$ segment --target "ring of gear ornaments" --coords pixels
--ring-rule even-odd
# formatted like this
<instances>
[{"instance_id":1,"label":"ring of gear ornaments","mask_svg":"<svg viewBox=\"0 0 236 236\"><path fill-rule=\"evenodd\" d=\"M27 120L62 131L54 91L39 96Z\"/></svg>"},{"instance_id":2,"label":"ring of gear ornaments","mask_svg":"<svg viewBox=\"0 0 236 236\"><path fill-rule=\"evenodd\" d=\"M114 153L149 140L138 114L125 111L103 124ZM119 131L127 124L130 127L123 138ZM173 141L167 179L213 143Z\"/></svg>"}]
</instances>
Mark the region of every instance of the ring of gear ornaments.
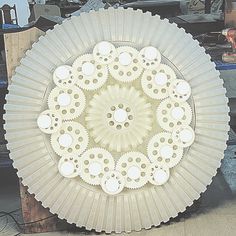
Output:
<instances>
[{"instance_id":1,"label":"ring of gear ornaments","mask_svg":"<svg viewBox=\"0 0 236 236\"><path fill-rule=\"evenodd\" d=\"M187 102L191 95L191 88L187 81L181 79L177 79L174 70L169 66L162 63L161 54L158 49L152 46L143 47L140 51L129 46L116 47L112 42L102 41L94 46L92 53L79 56L71 65L60 65L53 71L53 79L55 86L50 93L48 99L48 109L40 113L37 120L38 127L46 135L51 135L51 147L60 158L58 165L58 171L63 177L71 179L80 177L87 183L91 185L100 185L102 190L109 195L119 194L124 188L133 189L141 188L148 182L153 185L163 185L168 181L172 168L178 164L183 156L184 148L189 147L194 141L195 136L194 131L190 126L192 118L192 111L190 106ZM154 122L158 123L163 130L152 137L147 144L147 152L143 153L133 150L137 145L141 145L152 128ZM163 100L160 105L156 105L156 116L152 117L150 112L151 106L146 100L145 96L150 99ZM121 152L123 143L128 143L125 149L126 153L115 159L108 150ZM113 136L109 136L107 131L101 136L103 130L98 126L102 124L99 116L105 123L104 127L112 129ZM132 86L132 82L140 80L141 85L138 90ZM92 136L96 143L105 147L92 146L89 136ZM85 95L88 91L98 90L92 98ZM106 82L111 80L119 85L107 86ZM141 127L146 127L145 132L139 138ZM132 127L129 132L122 136L123 130L128 130L128 126ZM168 105L179 108L173 113ZM85 119L85 127L79 123L80 119ZM112 142L117 144L109 146ZM131 143L137 138L136 143ZM135 104L129 104L136 100ZM139 109L140 113L134 113ZM134 122L136 117L138 122ZM132 146L132 150L127 149Z\"/></svg>"}]
</instances>

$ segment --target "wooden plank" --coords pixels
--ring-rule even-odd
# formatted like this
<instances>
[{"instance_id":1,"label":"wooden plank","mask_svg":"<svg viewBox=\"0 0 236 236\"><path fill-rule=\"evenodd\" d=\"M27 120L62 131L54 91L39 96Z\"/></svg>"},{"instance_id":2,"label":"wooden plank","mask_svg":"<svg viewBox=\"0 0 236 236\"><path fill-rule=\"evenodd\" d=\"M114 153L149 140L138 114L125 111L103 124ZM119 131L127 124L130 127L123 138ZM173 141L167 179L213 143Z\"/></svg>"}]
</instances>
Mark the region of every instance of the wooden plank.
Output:
<instances>
[{"instance_id":1,"label":"wooden plank","mask_svg":"<svg viewBox=\"0 0 236 236\"><path fill-rule=\"evenodd\" d=\"M55 216L50 213L49 210L42 207L41 203L36 201L33 195L29 194L27 191L27 187L23 186L21 180L19 180L20 184L20 191L22 210L23 219L26 224L23 228L25 233L33 233L46 232L58 230L65 229L66 225L64 221L60 220ZM26 51L31 48L33 43L38 40L39 37L45 33L37 28L32 28L25 31L14 33L8 33L4 35L5 46L6 56L6 60L8 75L8 82L10 85L12 75L14 75L14 70L20 63L21 58L24 57ZM29 223L33 221L35 223ZM45 220L40 221L44 218Z\"/></svg>"},{"instance_id":2,"label":"wooden plank","mask_svg":"<svg viewBox=\"0 0 236 236\"><path fill-rule=\"evenodd\" d=\"M30 29L23 31L14 33L10 33L4 34L5 49L6 57L7 73L8 77L8 81L9 83L11 78L14 74L14 71L16 67L20 64L20 59L24 56L26 51L32 47L33 42L37 41L40 36L45 34L44 32L36 28L30 28Z\"/></svg>"}]
</instances>

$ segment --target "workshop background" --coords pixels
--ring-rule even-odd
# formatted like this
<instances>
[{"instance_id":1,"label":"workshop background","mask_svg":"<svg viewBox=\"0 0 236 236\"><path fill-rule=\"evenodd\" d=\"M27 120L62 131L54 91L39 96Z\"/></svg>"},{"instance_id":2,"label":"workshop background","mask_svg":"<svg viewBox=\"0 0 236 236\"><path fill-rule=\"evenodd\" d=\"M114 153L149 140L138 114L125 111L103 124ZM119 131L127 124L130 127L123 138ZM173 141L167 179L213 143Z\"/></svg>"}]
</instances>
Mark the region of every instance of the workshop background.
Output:
<instances>
[{"instance_id":1,"label":"workshop background","mask_svg":"<svg viewBox=\"0 0 236 236\"><path fill-rule=\"evenodd\" d=\"M0 235L12 236L33 233L42 233L39 235L77 235L88 234L92 235L97 233L77 228L68 224L64 221L58 220L56 216L50 214L41 209L41 216L34 215L32 220L25 220L26 212L22 215L22 204L25 204L23 197L29 197L26 192L20 194L19 181L16 175L16 171L12 166L12 162L9 158L9 152L6 147L6 141L4 137L3 121L2 117L4 113L3 107L8 84L6 59L5 54L4 34L18 32L34 27L44 31L51 29L57 24L62 23L64 19L74 15L78 16L82 12L87 12L92 9L106 8L110 6L139 9L152 12L153 15L158 14L163 18L168 18L170 22L175 22L178 26L183 28L197 39L211 57L220 73L227 91L227 96L229 100L231 125L227 149L220 169L205 193L185 212L169 222L151 230L138 232L130 235L177 235L181 236L196 235L225 235L230 236L236 235L236 118L236 1L222 0L203 1L197 0L183 0L121 1L109 0L105 1L97 0L27 0L0 0L0 111L1 115L0 122ZM31 202L32 206L36 214L35 206L37 202Z\"/></svg>"}]
</instances>

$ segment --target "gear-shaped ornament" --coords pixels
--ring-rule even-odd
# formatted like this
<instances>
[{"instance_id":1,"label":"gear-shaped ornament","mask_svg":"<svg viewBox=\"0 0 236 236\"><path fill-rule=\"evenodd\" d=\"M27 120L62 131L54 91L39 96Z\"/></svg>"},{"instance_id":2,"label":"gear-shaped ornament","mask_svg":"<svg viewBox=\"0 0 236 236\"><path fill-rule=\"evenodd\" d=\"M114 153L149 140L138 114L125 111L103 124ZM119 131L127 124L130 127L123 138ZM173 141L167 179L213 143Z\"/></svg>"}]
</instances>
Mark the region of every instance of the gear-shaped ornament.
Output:
<instances>
[{"instance_id":1,"label":"gear-shaped ornament","mask_svg":"<svg viewBox=\"0 0 236 236\"><path fill-rule=\"evenodd\" d=\"M110 171L106 173L105 173L102 179L101 180L101 186L104 191L105 192L110 195L114 195L120 193L123 189L125 185L125 180L121 173L117 171Z\"/></svg>"},{"instance_id":2,"label":"gear-shaped ornament","mask_svg":"<svg viewBox=\"0 0 236 236\"><path fill-rule=\"evenodd\" d=\"M86 182L92 185L99 185L101 182L102 177L103 179L104 174L114 170L115 166L114 160L111 154L107 150L100 148L93 148L88 150L82 154L80 162L82 167L81 174L81 178Z\"/></svg>"},{"instance_id":3,"label":"gear-shaped ornament","mask_svg":"<svg viewBox=\"0 0 236 236\"><path fill-rule=\"evenodd\" d=\"M167 98L161 102L157 109L156 115L157 121L159 124L164 130L172 132L173 130L182 125L188 125L191 123L192 119L192 110L189 104L186 102L178 103L180 102L175 102L169 98Z\"/></svg>"},{"instance_id":4,"label":"gear-shaped ornament","mask_svg":"<svg viewBox=\"0 0 236 236\"><path fill-rule=\"evenodd\" d=\"M149 164L148 173L148 179L151 184L156 185L162 185L166 183L168 181L170 174L169 168L165 166L160 165L158 162L153 162L150 166Z\"/></svg>"},{"instance_id":5,"label":"gear-shaped ornament","mask_svg":"<svg viewBox=\"0 0 236 236\"><path fill-rule=\"evenodd\" d=\"M116 166L116 170L120 172L125 179L125 185L127 188L134 189L139 188L143 186L147 183L148 179L147 174L147 170L150 163L149 159L143 154L139 152L128 152L121 156L118 161Z\"/></svg>"},{"instance_id":6,"label":"gear-shaped ornament","mask_svg":"<svg viewBox=\"0 0 236 236\"><path fill-rule=\"evenodd\" d=\"M171 133L166 133L162 132L164 133L159 133L152 137L148 144L148 150L147 148L148 157L150 158L151 162L155 162L159 163L159 165L165 166L169 168L171 168L178 164L183 156L183 148L178 146L173 140L171 136Z\"/></svg>"},{"instance_id":7,"label":"gear-shaped ornament","mask_svg":"<svg viewBox=\"0 0 236 236\"><path fill-rule=\"evenodd\" d=\"M51 134L57 132L60 128L62 124L62 119L60 115L56 112L52 110L46 110L41 113L40 114L37 119L37 124L41 131L47 134Z\"/></svg>"},{"instance_id":8,"label":"gear-shaped ornament","mask_svg":"<svg viewBox=\"0 0 236 236\"><path fill-rule=\"evenodd\" d=\"M66 65L62 65L58 67L57 67L53 73L53 80L56 85L61 88L68 88L73 87L77 80L76 71L70 66Z\"/></svg>"},{"instance_id":9,"label":"gear-shaped ornament","mask_svg":"<svg viewBox=\"0 0 236 236\"><path fill-rule=\"evenodd\" d=\"M175 73L169 66L164 64L160 64L159 66L151 70L145 70L142 76L141 82L144 92L150 97L154 99L163 99L169 96L168 90L171 82L176 79L176 77Z\"/></svg>"},{"instance_id":10,"label":"gear-shaped ornament","mask_svg":"<svg viewBox=\"0 0 236 236\"><path fill-rule=\"evenodd\" d=\"M143 70L142 67L139 66L138 51L134 48L126 46L121 47L117 48L117 56L113 62L108 66L111 74L116 80L123 82L130 82L138 78L141 74Z\"/></svg>"},{"instance_id":11,"label":"gear-shaped ornament","mask_svg":"<svg viewBox=\"0 0 236 236\"><path fill-rule=\"evenodd\" d=\"M81 14L65 20L60 24L49 31L36 42L17 67L9 85L4 114L7 144L18 175L29 189L43 205L61 218L89 230L108 233L114 232L119 233L157 226L182 212L195 201L211 182L223 156L229 127L227 100L220 76L203 48L181 29L158 16L131 9L110 8Z\"/></svg>"},{"instance_id":12,"label":"gear-shaped ornament","mask_svg":"<svg viewBox=\"0 0 236 236\"><path fill-rule=\"evenodd\" d=\"M58 165L58 169L61 175L65 177L66 178L74 178L78 176L79 176L80 172L79 160L78 156L74 155L66 155L60 158Z\"/></svg>"},{"instance_id":13,"label":"gear-shaped ornament","mask_svg":"<svg viewBox=\"0 0 236 236\"><path fill-rule=\"evenodd\" d=\"M182 102L184 102L188 100L191 94L191 88L188 82L187 81L178 79L179 80L176 80L172 81L169 87L169 95L173 101Z\"/></svg>"},{"instance_id":14,"label":"gear-shaped ornament","mask_svg":"<svg viewBox=\"0 0 236 236\"><path fill-rule=\"evenodd\" d=\"M114 61L117 54L117 52L115 46L111 43L107 41L102 41L95 45L95 46L93 50L93 54L95 61L96 61L101 64L108 64Z\"/></svg>"},{"instance_id":15,"label":"gear-shaped ornament","mask_svg":"<svg viewBox=\"0 0 236 236\"><path fill-rule=\"evenodd\" d=\"M88 145L89 140L87 132L83 125L73 121L69 122L64 122L59 131L51 135L51 144L53 149L58 155L63 156L69 154L75 154L73 153L79 154L83 153L86 149Z\"/></svg>"},{"instance_id":16,"label":"gear-shaped ornament","mask_svg":"<svg viewBox=\"0 0 236 236\"><path fill-rule=\"evenodd\" d=\"M143 68L150 70L157 68L160 65L161 61L161 54L158 49L152 46L148 46L144 48L143 47L139 53L138 59L139 57L139 62Z\"/></svg>"},{"instance_id":17,"label":"gear-shaped ornament","mask_svg":"<svg viewBox=\"0 0 236 236\"><path fill-rule=\"evenodd\" d=\"M95 90L103 86L108 78L108 70L106 65L102 65L96 62L94 59L92 54L86 54L77 58L74 62L72 66L77 73L77 85L81 88L87 90Z\"/></svg>"},{"instance_id":18,"label":"gear-shaped ornament","mask_svg":"<svg viewBox=\"0 0 236 236\"><path fill-rule=\"evenodd\" d=\"M189 126L185 125L183 125L173 130L172 136L173 140L178 146L183 147L188 147L192 145L194 141L195 137L195 133L193 129Z\"/></svg>"},{"instance_id":19,"label":"gear-shaped ornament","mask_svg":"<svg viewBox=\"0 0 236 236\"><path fill-rule=\"evenodd\" d=\"M49 95L48 101L48 105L50 109L55 110L63 117L63 120L71 120L81 115L85 108L86 103L86 99L84 94L82 90L77 87L70 88L66 89L58 88L60 87L55 87L51 92Z\"/></svg>"}]
</instances>

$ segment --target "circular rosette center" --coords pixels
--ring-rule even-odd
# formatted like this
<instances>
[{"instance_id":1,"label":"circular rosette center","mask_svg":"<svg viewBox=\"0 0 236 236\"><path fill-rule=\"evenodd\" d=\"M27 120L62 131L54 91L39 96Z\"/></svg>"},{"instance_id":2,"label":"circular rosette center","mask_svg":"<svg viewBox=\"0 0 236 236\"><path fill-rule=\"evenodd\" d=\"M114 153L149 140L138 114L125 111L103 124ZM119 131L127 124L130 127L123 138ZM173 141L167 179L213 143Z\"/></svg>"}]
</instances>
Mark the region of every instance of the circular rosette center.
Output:
<instances>
[{"instance_id":1,"label":"circular rosette center","mask_svg":"<svg viewBox=\"0 0 236 236\"><path fill-rule=\"evenodd\" d=\"M151 106L141 94L142 93L132 87L121 87L117 85L113 86L109 86L98 94L95 94L89 105L86 116L87 127L89 128L91 136L93 137L95 142L113 151L119 152L128 150L130 148L134 148L141 144L146 136L147 136L152 127L152 113Z\"/></svg>"}]
</instances>

